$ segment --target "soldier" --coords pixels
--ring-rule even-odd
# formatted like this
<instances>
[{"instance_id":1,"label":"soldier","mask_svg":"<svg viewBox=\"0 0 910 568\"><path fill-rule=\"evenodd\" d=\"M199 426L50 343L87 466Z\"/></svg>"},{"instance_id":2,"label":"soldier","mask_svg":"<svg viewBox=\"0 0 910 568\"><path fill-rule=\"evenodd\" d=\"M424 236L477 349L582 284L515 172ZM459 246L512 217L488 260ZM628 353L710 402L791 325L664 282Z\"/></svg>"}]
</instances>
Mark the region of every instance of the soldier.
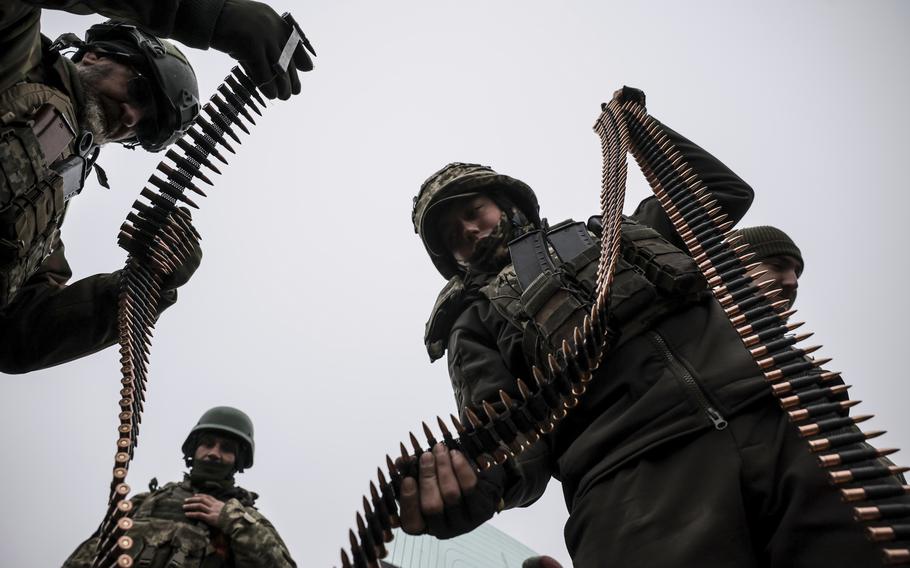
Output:
<instances>
[{"instance_id":1,"label":"soldier","mask_svg":"<svg viewBox=\"0 0 910 568\"><path fill-rule=\"evenodd\" d=\"M134 523L128 534L134 539L134 546L129 552L138 566L180 566L184 568L204 567L209 568L256 567L287 568L296 566L286 546L271 523L253 506L258 495L235 485L234 475L253 465L254 449L253 424L245 413L235 408L220 406L207 410L191 430L182 446L185 462L191 469L182 482L171 482L158 489L156 480L151 480L149 493L138 494L132 498ZM64 568L91 567L98 546L97 537L92 537L81 544L64 564Z\"/></svg>"},{"instance_id":2,"label":"soldier","mask_svg":"<svg viewBox=\"0 0 910 568\"><path fill-rule=\"evenodd\" d=\"M798 280L804 270L804 261L800 250L791 238L784 231L772 226L757 226L738 229L736 234L741 236L743 241L750 245L750 251L756 254L753 260L761 264L752 270L752 274L765 270L763 278L771 278L775 280L774 288L780 288L780 298L788 300L788 307L792 307L797 296Z\"/></svg>"},{"instance_id":3,"label":"soldier","mask_svg":"<svg viewBox=\"0 0 910 568\"><path fill-rule=\"evenodd\" d=\"M58 231L66 210L66 200L79 192L102 144L114 142L158 152L180 136L190 125L200 109L196 76L185 56L172 44L153 35L170 37L196 48L214 47L238 59L266 96L285 98L301 90L297 70L310 71L313 62L302 48L298 48L291 69L277 72L273 68L291 31L288 24L265 4L244 0L185 0L121 2L110 0L6 0L0 9L0 270L0 372L21 373L62 363L92 353L116 342L117 273L92 276L66 286L72 275ZM53 42L39 33L41 8L63 9L77 13L95 12L120 19L90 27L84 42L70 33ZM201 259L199 251L164 281L160 309L175 303L177 288L188 280ZM61 48L76 47L72 60L60 55Z\"/></svg>"},{"instance_id":4,"label":"soldier","mask_svg":"<svg viewBox=\"0 0 910 568\"><path fill-rule=\"evenodd\" d=\"M419 456L416 477L405 477L401 484L401 526L406 532L447 538L468 532L504 508L531 505L543 492L551 476L561 480L570 516L565 528L566 543L575 566L866 566L878 563L878 555L782 411L724 311L709 292L705 280L654 197L644 200L622 226L624 254L616 269L609 308L612 343L585 395L557 428L515 459L477 474L463 455L440 444ZM501 406L499 390L519 400L516 378L531 379L531 365L546 366L546 356L590 309L599 256L598 245L583 237L582 225L569 221L550 226L540 218L535 194L526 183L478 164L452 163L429 177L414 200L413 225L438 271L448 280L427 323L425 342L432 361L448 352L449 373L461 415L485 402ZM717 159L670 129L662 127L730 220L740 220L752 202L752 189ZM541 237L543 229L550 249L554 270L533 272L528 266L540 266L522 245ZM630 96L644 105L644 93L626 87L615 95L621 101ZM595 218L588 229L599 229Z\"/></svg>"}]
</instances>

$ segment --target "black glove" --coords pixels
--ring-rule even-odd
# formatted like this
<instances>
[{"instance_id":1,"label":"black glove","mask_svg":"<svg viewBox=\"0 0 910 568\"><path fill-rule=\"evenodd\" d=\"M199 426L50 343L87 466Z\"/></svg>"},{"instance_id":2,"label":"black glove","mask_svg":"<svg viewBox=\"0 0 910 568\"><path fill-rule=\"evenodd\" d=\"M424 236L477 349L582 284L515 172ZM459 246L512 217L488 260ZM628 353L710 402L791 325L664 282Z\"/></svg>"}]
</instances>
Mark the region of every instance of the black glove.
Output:
<instances>
[{"instance_id":1,"label":"black glove","mask_svg":"<svg viewBox=\"0 0 910 568\"><path fill-rule=\"evenodd\" d=\"M462 499L458 504L446 506L441 514L435 515L425 515L427 527L427 533L441 539L448 539L468 533L493 517L500 509L504 488L505 472L501 466L493 466L487 470L479 472L477 484L471 493L462 495Z\"/></svg>"},{"instance_id":2,"label":"black glove","mask_svg":"<svg viewBox=\"0 0 910 568\"><path fill-rule=\"evenodd\" d=\"M178 247L167 241L168 247L174 249L174 254L180 259L176 269L163 277L161 286L162 290L175 290L188 282L201 263L202 251L197 238L187 230L191 221L191 216L189 210L185 208L180 208L183 212L183 223L171 222L170 227L172 237L183 243L183 247ZM173 215L179 215L176 211Z\"/></svg>"},{"instance_id":3,"label":"black glove","mask_svg":"<svg viewBox=\"0 0 910 568\"><path fill-rule=\"evenodd\" d=\"M313 69L313 62L303 46L297 46L288 69L277 72L272 66L278 62L283 48L292 31L290 26L268 5L250 0L226 0L216 23L211 43L212 47L228 54L239 62L253 81L259 86L265 97L286 100L293 94L299 94L301 89L297 71L309 71Z\"/></svg>"},{"instance_id":4,"label":"black glove","mask_svg":"<svg viewBox=\"0 0 910 568\"><path fill-rule=\"evenodd\" d=\"M613 98L620 104L622 104L628 101L633 101L639 103L642 107L646 107L646 97L644 92L639 89L626 86L621 87L623 88L614 92Z\"/></svg>"}]
</instances>

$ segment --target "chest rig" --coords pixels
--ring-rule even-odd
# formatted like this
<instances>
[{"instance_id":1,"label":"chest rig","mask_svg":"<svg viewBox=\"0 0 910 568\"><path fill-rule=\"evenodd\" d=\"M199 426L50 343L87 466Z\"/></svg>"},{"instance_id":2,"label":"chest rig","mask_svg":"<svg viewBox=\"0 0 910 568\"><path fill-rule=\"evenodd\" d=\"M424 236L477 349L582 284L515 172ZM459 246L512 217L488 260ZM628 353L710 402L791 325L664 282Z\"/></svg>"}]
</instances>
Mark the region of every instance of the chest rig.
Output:
<instances>
[{"instance_id":1,"label":"chest rig","mask_svg":"<svg viewBox=\"0 0 910 568\"><path fill-rule=\"evenodd\" d=\"M523 333L523 349L530 362L540 364L566 340L570 340L573 331L590 311L597 284L597 274L600 255L600 243L592 237L584 223L567 220L548 229L530 232L509 243L512 262L481 290L498 312ZM706 282L693 259L666 241L654 229L624 218L622 229L622 255L615 270L609 304L609 324L616 341L621 342L648 328L653 322L694 301L706 290Z\"/></svg>"},{"instance_id":2,"label":"chest rig","mask_svg":"<svg viewBox=\"0 0 910 568\"><path fill-rule=\"evenodd\" d=\"M66 208L66 201L81 190L92 160L89 156L97 152L88 133L79 135L73 102L63 91L43 83L21 81L0 94L0 310L12 302L21 286L36 270L53 249Z\"/></svg>"},{"instance_id":3,"label":"chest rig","mask_svg":"<svg viewBox=\"0 0 910 568\"><path fill-rule=\"evenodd\" d=\"M145 568L223 568L233 565L229 557L229 543L225 535L202 522L188 519L183 510L184 500L199 492L185 481L181 483L170 483L154 490L142 501L132 517L134 523L130 533L133 537L133 548L128 552L135 561L134 566ZM252 505L254 500L251 494L237 487L230 495L218 495L219 499L225 500L230 497L236 497L245 505Z\"/></svg>"}]
</instances>

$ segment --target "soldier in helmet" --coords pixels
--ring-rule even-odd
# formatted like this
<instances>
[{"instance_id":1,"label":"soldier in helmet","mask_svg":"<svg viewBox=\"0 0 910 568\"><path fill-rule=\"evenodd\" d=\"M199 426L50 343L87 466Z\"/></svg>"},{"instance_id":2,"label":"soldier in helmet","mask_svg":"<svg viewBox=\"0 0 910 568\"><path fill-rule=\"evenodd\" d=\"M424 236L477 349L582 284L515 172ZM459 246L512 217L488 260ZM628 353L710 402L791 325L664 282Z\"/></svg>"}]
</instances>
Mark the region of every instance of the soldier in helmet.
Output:
<instances>
[{"instance_id":1,"label":"soldier in helmet","mask_svg":"<svg viewBox=\"0 0 910 568\"><path fill-rule=\"evenodd\" d=\"M221 406L206 411L191 430L182 446L185 462L190 469L181 482L171 482L159 488L153 478L149 492L136 495L131 499L133 526L129 533L135 543L129 552L138 566L179 566L186 568L278 567L287 568L296 566L287 548L274 527L254 506L258 495L235 485L234 475L253 466L254 450L253 425L248 415L236 408ZM98 548L98 537L92 537L81 544L64 564L64 568L90 567Z\"/></svg>"},{"instance_id":2,"label":"soldier in helmet","mask_svg":"<svg viewBox=\"0 0 910 568\"><path fill-rule=\"evenodd\" d=\"M780 408L758 368L655 198L650 196L622 224L622 255L615 272L609 303L611 345L582 398L555 429L516 458L477 474L462 453L440 444L419 456L415 475L401 481L400 520L405 532L447 538L468 532L504 508L530 505L541 496L551 476L560 479L570 516L565 528L566 544L576 567L623 566L871 566L879 560L874 549ZM463 422L486 401L503 413L500 390L520 401L516 378L532 381L531 365L546 367L548 356L589 311L597 282L599 220L550 224L539 216L536 196L526 183L480 164L452 163L430 176L414 200L413 225L438 271L448 280L427 321L425 342L431 361L448 354L448 372ZM669 128L662 127L701 179L715 204L735 223L745 214L754 196L750 187L717 159ZM615 95L621 103L630 96L644 105L644 93L626 87Z\"/></svg>"},{"instance_id":3,"label":"soldier in helmet","mask_svg":"<svg viewBox=\"0 0 910 568\"><path fill-rule=\"evenodd\" d=\"M290 70L279 71L273 68L291 31L289 25L267 5L246 0L203 0L118 2L111 0L8 0L0 7L0 372L21 373L66 362L113 344L116 337L117 273L96 275L67 285L72 275L59 234L68 199L79 193L102 145L112 142L159 152L188 128L200 110L197 79L187 59L175 45L157 36L171 37L195 48L214 47L238 59L266 96L287 98L301 89L296 70L311 70L312 62L302 46L297 49ZM39 33L41 8L62 9L80 14L95 12L119 19L90 27L84 41L69 33L53 42ZM199 250L163 282L162 309L176 301L176 289L188 280L201 259ZM77 48L71 59L60 55L61 48ZM107 184L98 167L100 183Z\"/></svg>"}]
</instances>

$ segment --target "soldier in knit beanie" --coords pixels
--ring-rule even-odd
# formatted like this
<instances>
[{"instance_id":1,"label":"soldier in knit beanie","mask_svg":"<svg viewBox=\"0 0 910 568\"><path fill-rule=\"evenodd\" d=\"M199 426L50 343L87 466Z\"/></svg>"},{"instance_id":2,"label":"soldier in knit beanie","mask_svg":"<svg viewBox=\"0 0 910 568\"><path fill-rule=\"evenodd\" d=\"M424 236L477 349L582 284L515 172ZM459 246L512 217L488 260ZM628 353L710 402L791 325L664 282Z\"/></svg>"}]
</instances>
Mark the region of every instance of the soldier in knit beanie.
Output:
<instances>
[{"instance_id":1,"label":"soldier in knit beanie","mask_svg":"<svg viewBox=\"0 0 910 568\"><path fill-rule=\"evenodd\" d=\"M789 300L789 308L793 306L797 294L798 280L804 269L804 261L800 250L790 237L784 231L772 226L757 226L744 228L736 230L736 235L742 237L742 243L751 245L749 251L756 254L753 261L762 263L749 273L753 274L762 271L767 271L760 279L773 278L776 282L773 288L781 288L781 298Z\"/></svg>"}]
</instances>

